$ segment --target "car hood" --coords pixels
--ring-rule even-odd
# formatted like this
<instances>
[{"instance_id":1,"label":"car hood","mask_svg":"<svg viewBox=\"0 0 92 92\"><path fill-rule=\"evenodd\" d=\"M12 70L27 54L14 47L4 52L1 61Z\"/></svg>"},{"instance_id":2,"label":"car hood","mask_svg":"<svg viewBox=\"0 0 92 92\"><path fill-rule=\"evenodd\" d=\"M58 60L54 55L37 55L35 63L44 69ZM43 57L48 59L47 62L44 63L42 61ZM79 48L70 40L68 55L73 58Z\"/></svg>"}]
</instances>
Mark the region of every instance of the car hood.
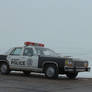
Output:
<instances>
[{"instance_id":1,"label":"car hood","mask_svg":"<svg viewBox=\"0 0 92 92\"><path fill-rule=\"evenodd\" d=\"M87 60L83 60L79 58L66 57L59 57L47 56L41 56L39 57L44 59L45 60L49 60L47 61L51 60L52 62L52 60L57 61L58 60L62 61L63 59L63 61L68 60L70 60L74 62L89 62Z\"/></svg>"}]
</instances>

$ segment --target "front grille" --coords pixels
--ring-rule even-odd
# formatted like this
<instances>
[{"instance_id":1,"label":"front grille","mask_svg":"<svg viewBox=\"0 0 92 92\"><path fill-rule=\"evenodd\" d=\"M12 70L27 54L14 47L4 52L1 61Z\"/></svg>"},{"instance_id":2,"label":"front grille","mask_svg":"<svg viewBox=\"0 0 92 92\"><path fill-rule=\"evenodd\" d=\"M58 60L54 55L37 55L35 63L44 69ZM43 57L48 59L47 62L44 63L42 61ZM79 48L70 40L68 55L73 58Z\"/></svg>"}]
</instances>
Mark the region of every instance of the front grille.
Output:
<instances>
[{"instance_id":1,"label":"front grille","mask_svg":"<svg viewBox=\"0 0 92 92\"><path fill-rule=\"evenodd\" d=\"M74 67L84 67L84 62L79 61L75 61L74 63Z\"/></svg>"}]
</instances>

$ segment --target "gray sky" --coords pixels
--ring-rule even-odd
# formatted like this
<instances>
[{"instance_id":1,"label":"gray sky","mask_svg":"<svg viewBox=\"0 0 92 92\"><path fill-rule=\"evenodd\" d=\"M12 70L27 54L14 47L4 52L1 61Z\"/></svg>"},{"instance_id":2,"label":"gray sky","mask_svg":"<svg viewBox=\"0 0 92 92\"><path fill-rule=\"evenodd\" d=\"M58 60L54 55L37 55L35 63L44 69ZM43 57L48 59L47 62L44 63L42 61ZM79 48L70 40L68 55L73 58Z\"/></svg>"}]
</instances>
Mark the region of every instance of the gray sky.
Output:
<instances>
[{"instance_id":1,"label":"gray sky","mask_svg":"<svg viewBox=\"0 0 92 92\"><path fill-rule=\"evenodd\" d=\"M92 39L92 0L0 0L0 49L6 49L14 46L23 45L23 42L26 41L32 41L45 43L47 47L49 47L58 51L58 52L73 53L71 52L75 53L78 51L79 53L80 49L85 55L85 50L87 54L90 53L91 53L92 45L91 41Z\"/></svg>"}]
</instances>

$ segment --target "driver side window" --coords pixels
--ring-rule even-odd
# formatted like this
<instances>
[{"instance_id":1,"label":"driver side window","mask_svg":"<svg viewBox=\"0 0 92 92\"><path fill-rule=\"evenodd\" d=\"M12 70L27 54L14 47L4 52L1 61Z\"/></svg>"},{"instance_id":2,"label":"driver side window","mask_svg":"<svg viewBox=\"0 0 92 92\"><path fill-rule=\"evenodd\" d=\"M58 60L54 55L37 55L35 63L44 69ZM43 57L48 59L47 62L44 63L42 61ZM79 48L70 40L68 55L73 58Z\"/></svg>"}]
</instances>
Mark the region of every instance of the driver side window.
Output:
<instances>
[{"instance_id":1,"label":"driver side window","mask_svg":"<svg viewBox=\"0 0 92 92\"><path fill-rule=\"evenodd\" d=\"M23 48L15 48L11 53L10 55L17 55L17 56L21 55L22 49Z\"/></svg>"}]
</instances>

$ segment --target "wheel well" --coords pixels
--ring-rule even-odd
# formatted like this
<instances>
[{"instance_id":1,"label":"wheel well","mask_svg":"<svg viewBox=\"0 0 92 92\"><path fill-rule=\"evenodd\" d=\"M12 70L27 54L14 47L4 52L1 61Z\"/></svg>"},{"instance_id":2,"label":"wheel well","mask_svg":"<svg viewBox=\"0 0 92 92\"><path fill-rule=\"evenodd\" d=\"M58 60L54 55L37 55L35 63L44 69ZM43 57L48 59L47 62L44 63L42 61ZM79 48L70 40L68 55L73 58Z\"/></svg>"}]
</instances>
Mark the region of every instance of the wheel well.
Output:
<instances>
[{"instance_id":1,"label":"wheel well","mask_svg":"<svg viewBox=\"0 0 92 92\"><path fill-rule=\"evenodd\" d=\"M1 65L1 64L5 63L6 64L9 66L7 62L4 61L0 61L0 67Z\"/></svg>"},{"instance_id":2,"label":"wheel well","mask_svg":"<svg viewBox=\"0 0 92 92\"><path fill-rule=\"evenodd\" d=\"M45 63L43 67L43 72L45 72L46 67L51 65L52 67L52 65L56 67L58 70L58 68L57 64L53 63Z\"/></svg>"}]
</instances>

